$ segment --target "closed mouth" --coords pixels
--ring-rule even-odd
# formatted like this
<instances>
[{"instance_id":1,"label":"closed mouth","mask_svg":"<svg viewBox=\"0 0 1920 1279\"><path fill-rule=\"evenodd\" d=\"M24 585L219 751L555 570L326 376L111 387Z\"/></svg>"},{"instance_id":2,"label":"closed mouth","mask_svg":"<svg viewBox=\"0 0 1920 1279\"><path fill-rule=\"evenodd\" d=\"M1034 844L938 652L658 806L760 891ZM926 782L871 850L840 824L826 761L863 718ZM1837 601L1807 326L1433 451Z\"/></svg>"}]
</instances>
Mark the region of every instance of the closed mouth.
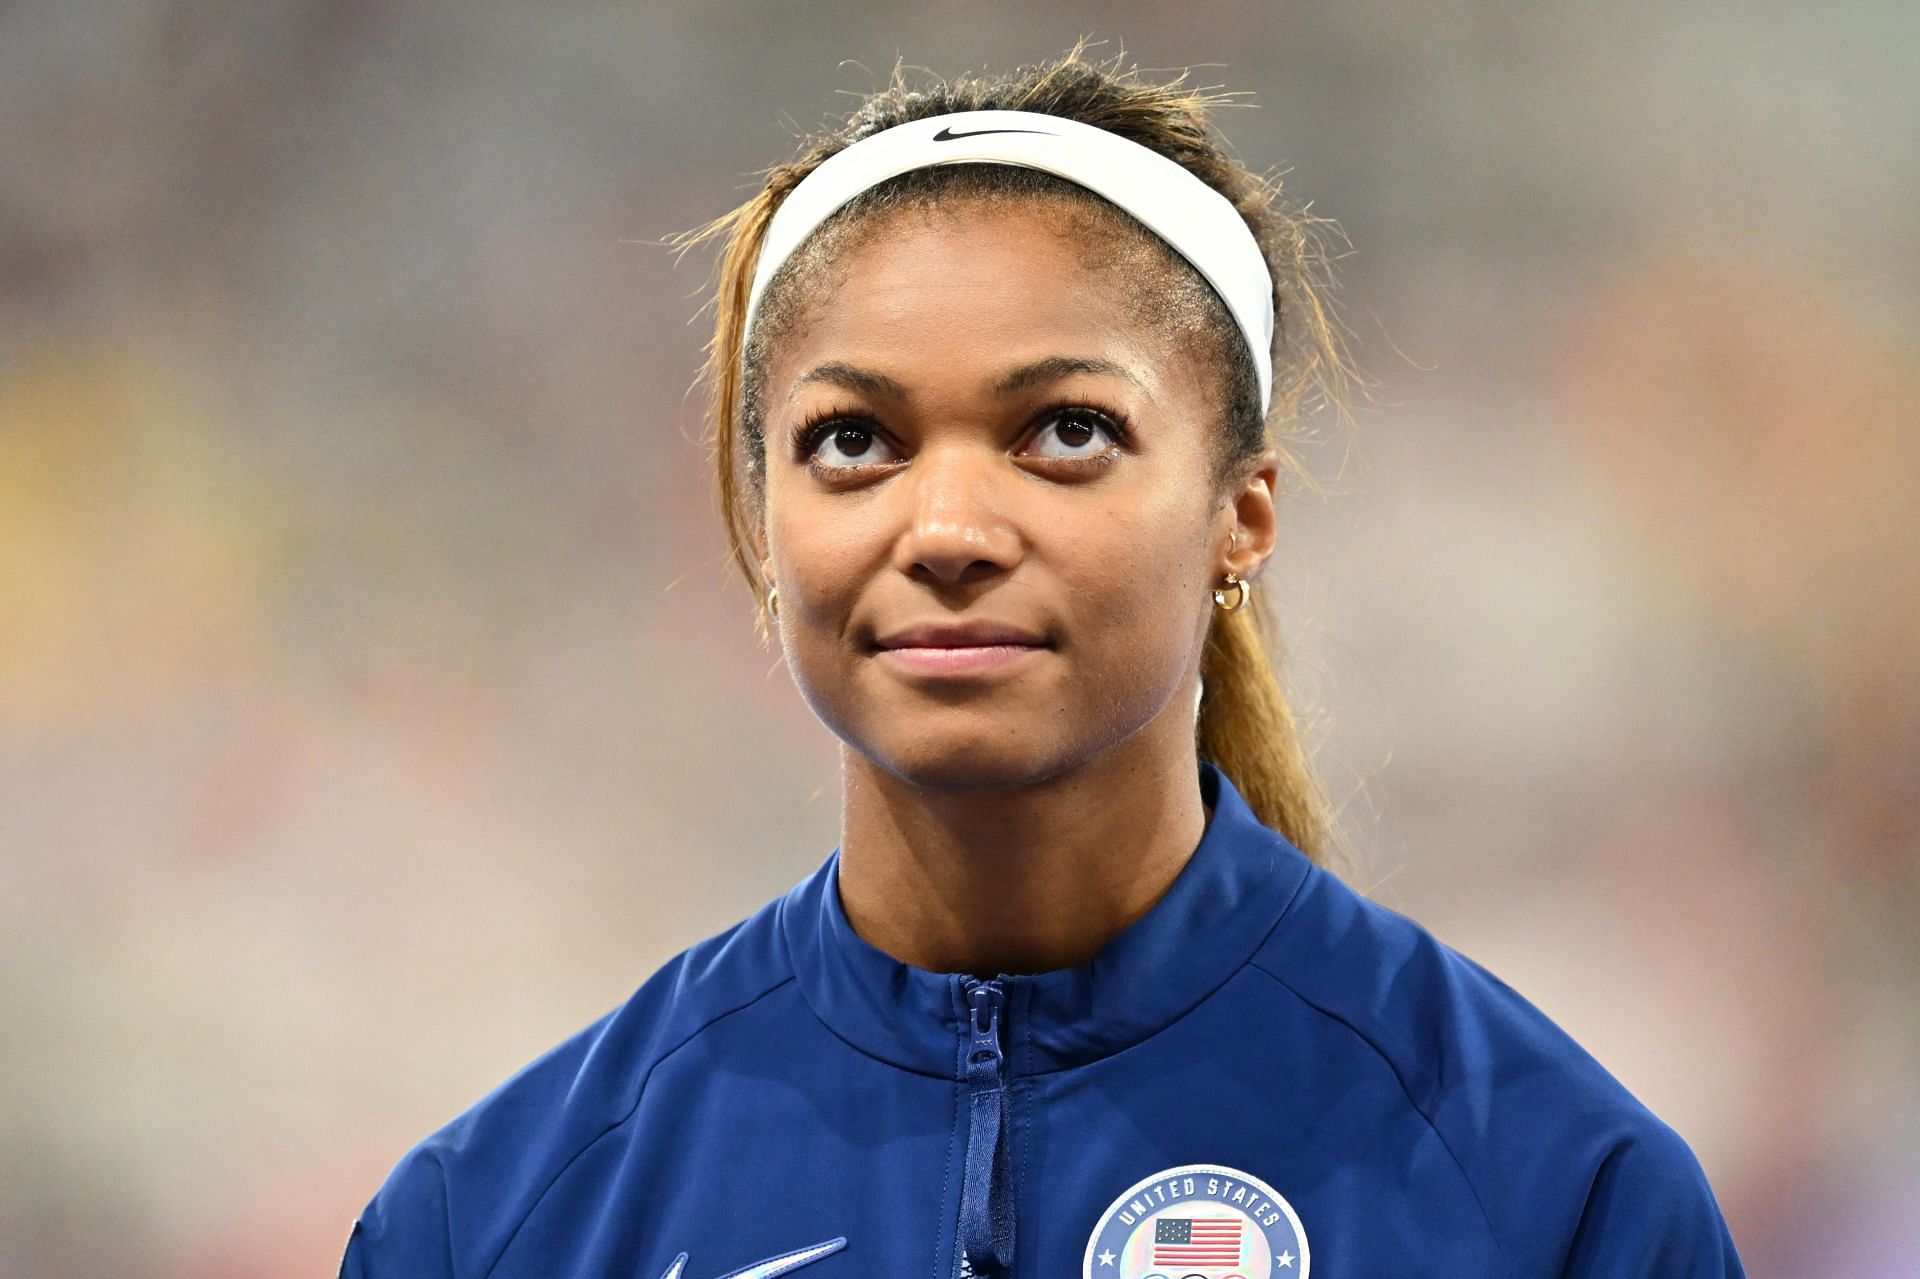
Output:
<instances>
[{"instance_id":1,"label":"closed mouth","mask_svg":"<svg viewBox=\"0 0 1920 1279\"><path fill-rule=\"evenodd\" d=\"M1051 647L1044 636L1027 628L992 621L941 621L912 625L894 630L876 638L873 645L877 651L999 649L1037 649Z\"/></svg>"}]
</instances>

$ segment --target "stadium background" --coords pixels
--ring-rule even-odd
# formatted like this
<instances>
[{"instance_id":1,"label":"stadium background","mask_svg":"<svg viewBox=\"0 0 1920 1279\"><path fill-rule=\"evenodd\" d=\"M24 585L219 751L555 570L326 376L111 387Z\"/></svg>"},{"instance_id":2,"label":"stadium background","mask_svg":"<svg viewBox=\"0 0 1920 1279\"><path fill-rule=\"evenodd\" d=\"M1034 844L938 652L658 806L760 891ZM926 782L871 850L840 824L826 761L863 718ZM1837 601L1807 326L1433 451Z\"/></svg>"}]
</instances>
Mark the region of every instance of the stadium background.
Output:
<instances>
[{"instance_id":1,"label":"stadium background","mask_svg":"<svg viewBox=\"0 0 1920 1279\"><path fill-rule=\"evenodd\" d=\"M266 1278L330 1272L352 1216L402 1150L536 1053L617 1002L668 954L738 918L809 870L834 842L832 749L751 632L745 593L725 580L689 386L706 262L675 265L658 240L726 209L793 137L904 60L953 71L1056 53L1085 31L1258 100L1224 121L1244 156L1277 166L1353 239L1341 296L1379 403L1308 456L1333 492L1290 504L1286 547L1265 580L1298 642L1288 678L1309 702L1367 889L1490 966L1556 1017L1695 1145L1755 1274L1865 1278L1920 1273L1920 779L1919 260L1915 254L1920 14L1912 5L1078 4L477 4L456 0L81 4L16 0L0 13L0 1275Z\"/></svg>"}]
</instances>

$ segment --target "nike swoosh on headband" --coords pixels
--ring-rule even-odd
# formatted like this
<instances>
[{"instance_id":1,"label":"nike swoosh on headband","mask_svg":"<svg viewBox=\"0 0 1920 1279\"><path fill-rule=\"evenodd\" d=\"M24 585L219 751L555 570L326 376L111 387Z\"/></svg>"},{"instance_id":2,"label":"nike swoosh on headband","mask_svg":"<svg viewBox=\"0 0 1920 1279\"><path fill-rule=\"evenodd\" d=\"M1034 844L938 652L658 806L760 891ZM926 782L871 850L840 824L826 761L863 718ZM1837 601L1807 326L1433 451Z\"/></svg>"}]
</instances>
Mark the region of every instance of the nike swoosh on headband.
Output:
<instances>
[{"instance_id":1,"label":"nike swoosh on headband","mask_svg":"<svg viewBox=\"0 0 1920 1279\"><path fill-rule=\"evenodd\" d=\"M980 129L957 132L950 126L945 126L931 136L933 142L944 142L991 134L1018 133L1038 134L1050 136L1058 136L1045 130L1004 128L998 129Z\"/></svg>"},{"instance_id":2,"label":"nike swoosh on headband","mask_svg":"<svg viewBox=\"0 0 1920 1279\"><path fill-rule=\"evenodd\" d=\"M841 1237L752 1264L719 1279L774 1279L838 1251L846 1246L846 1239ZM689 1255L682 1253L674 1261L661 1279L680 1279Z\"/></svg>"},{"instance_id":3,"label":"nike swoosh on headband","mask_svg":"<svg viewBox=\"0 0 1920 1279\"><path fill-rule=\"evenodd\" d=\"M849 145L821 162L783 199L766 226L746 301L744 328L751 331L759 302L776 272L823 222L864 191L911 170L965 163L1000 164L1041 170L1096 193L1133 217L1187 260L1217 293L1246 342L1257 373L1262 411L1271 405L1273 384L1272 345L1275 329L1273 283L1261 246L1230 200L1174 160L1118 134L1066 117L1025 111L979 110L930 117L884 129Z\"/></svg>"}]
</instances>

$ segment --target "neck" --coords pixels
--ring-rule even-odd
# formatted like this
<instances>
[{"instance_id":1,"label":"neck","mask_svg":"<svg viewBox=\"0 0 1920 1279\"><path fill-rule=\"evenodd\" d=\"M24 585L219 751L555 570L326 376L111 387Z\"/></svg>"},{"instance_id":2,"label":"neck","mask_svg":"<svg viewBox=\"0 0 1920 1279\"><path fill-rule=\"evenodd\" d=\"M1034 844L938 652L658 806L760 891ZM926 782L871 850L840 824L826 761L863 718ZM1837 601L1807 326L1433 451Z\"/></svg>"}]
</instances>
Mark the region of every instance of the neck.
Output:
<instances>
[{"instance_id":1,"label":"neck","mask_svg":"<svg viewBox=\"0 0 1920 1279\"><path fill-rule=\"evenodd\" d=\"M1153 749L1146 731L1070 773L1015 787L960 792L927 790L903 781L850 751L843 753L843 826L838 887L849 921L860 937L904 964L939 972L1006 973L1040 972L1087 962L1110 939L1147 912L1183 869L1204 831L1206 815L1198 783L1198 766L1189 728L1170 748Z\"/></svg>"}]
</instances>

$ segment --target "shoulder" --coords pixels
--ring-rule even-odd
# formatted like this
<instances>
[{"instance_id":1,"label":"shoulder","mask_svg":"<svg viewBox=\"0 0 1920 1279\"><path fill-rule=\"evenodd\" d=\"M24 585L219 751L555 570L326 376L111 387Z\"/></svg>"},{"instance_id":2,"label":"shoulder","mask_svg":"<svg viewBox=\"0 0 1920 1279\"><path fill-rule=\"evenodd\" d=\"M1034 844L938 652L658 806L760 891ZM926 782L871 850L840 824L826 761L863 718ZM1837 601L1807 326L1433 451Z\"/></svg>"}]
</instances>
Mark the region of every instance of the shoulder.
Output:
<instances>
[{"instance_id":1,"label":"shoulder","mask_svg":"<svg viewBox=\"0 0 1920 1279\"><path fill-rule=\"evenodd\" d=\"M1392 1069L1409 1101L1439 1136L1472 1189L1505 1252L1566 1268L1584 1246L1603 1248L1610 1274L1638 1274L1616 1265L1622 1242L1603 1239L1612 1230L1631 1231L1641 1246L1662 1233L1717 1255L1726 1232L1699 1164L1685 1142L1546 1015L1494 974L1438 940L1424 926L1360 896L1328 872L1315 869L1286 917L1253 959L1254 964L1323 1017L1367 1043ZM1733 1268L1698 1269L1689 1273L1739 1273Z\"/></svg>"},{"instance_id":2,"label":"shoulder","mask_svg":"<svg viewBox=\"0 0 1920 1279\"><path fill-rule=\"evenodd\" d=\"M354 1225L341 1273L356 1279L390 1276L482 1276L542 1194L575 1158L634 1114L654 1068L709 1028L756 1003L794 979L778 927L778 900L742 923L681 953L660 968L626 1002L531 1063L403 1157Z\"/></svg>"}]
</instances>

